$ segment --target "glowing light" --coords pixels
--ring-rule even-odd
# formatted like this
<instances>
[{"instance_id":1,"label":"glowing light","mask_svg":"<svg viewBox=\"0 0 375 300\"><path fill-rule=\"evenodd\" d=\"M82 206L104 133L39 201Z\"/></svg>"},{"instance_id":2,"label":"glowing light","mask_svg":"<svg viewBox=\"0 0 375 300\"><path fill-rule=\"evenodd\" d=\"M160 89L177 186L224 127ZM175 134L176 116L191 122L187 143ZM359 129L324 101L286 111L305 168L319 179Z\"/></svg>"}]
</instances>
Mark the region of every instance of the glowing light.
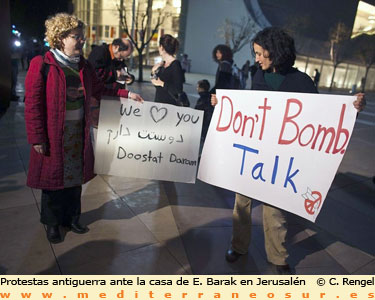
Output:
<instances>
[{"instance_id":1,"label":"glowing light","mask_svg":"<svg viewBox=\"0 0 375 300\"><path fill-rule=\"evenodd\" d=\"M21 46L21 42L17 40L17 41L14 42L14 44L16 47L20 47Z\"/></svg>"},{"instance_id":2,"label":"glowing light","mask_svg":"<svg viewBox=\"0 0 375 300\"><path fill-rule=\"evenodd\" d=\"M18 37L20 37L21 33L17 30L13 29L12 32L12 33Z\"/></svg>"},{"instance_id":3,"label":"glowing light","mask_svg":"<svg viewBox=\"0 0 375 300\"><path fill-rule=\"evenodd\" d=\"M181 6L181 0L173 0L173 7L178 8L182 7Z\"/></svg>"},{"instance_id":4,"label":"glowing light","mask_svg":"<svg viewBox=\"0 0 375 300\"><path fill-rule=\"evenodd\" d=\"M152 9L155 10L161 9L165 7L165 1L160 1L160 0L158 1L154 1L153 4Z\"/></svg>"}]
</instances>

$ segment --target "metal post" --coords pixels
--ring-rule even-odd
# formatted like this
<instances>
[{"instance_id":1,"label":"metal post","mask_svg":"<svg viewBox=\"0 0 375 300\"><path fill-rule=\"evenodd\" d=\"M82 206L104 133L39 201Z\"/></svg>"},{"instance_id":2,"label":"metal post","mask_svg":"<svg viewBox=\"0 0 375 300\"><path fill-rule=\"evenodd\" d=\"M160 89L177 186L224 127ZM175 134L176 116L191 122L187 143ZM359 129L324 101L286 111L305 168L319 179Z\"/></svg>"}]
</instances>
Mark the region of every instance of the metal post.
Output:
<instances>
[{"instance_id":1,"label":"metal post","mask_svg":"<svg viewBox=\"0 0 375 300\"><path fill-rule=\"evenodd\" d=\"M120 4L119 9L120 7L119 18L119 37L122 38L123 30L122 26L122 22L124 17L123 12L124 5L123 0L120 0Z\"/></svg>"},{"instance_id":2,"label":"metal post","mask_svg":"<svg viewBox=\"0 0 375 300\"><path fill-rule=\"evenodd\" d=\"M151 26L152 14L152 10L153 0L148 0L147 13L148 18L147 23L146 32L146 36L145 40L147 40L150 38L151 32ZM150 63L149 62L149 56L150 42L147 46L146 51L146 64Z\"/></svg>"},{"instance_id":3,"label":"metal post","mask_svg":"<svg viewBox=\"0 0 375 300\"><path fill-rule=\"evenodd\" d=\"M347 77L349 67L349 63L348 62L346 69L343 82L343 86L341 87L345 88L345 85Z\"/></svg>"},{"instance_id":4,"label":"metal post","mask_svg":"<svg viewBox=\"0 0 375 300\"><path fill-rule=\"evenodd\" d=\"M307 57L306 64L305 63L305 68L304 72L306 73L309 61L309 57Z\"/></svg>"}]
</instances>

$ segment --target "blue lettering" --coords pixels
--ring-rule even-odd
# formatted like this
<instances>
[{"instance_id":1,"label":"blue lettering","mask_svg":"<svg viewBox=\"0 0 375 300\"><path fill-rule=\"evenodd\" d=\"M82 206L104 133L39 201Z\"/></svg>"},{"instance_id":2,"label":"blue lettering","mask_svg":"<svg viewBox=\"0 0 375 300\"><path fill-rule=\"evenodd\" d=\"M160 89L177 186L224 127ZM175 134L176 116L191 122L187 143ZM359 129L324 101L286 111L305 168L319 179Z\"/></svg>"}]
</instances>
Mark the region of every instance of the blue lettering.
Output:
<instances>
[{"instance_id":1,"label":"blue lettering","mask_svg":"<svg viewBox=\"0 0 375 300\"><path fill-rule=\"evenodd\" d=\"M260 152L257 150L243 145L237 144L233 144L233 147L238 148L243 150L243 154L241 166L240 175L244 174L243 173L244 163L246 155L246 152L250 152L258 154Z\"/></svg>"},{"instance_id":2,"label":"blue lettering","mask_svg":"<svg viewBox=\"0 0 375 300\"><path fill-rule=\"evenodd\" d=\"M252 177L257 180L258 179L260 178L263 182L267 181L262 177L262 173L264 164L262 163L257 163L254 167L252 171ZM257 176L254 175L254 174L257 169L259 169L259 172Z\"/></svg>"},{"instance_id":3,"label":"blue lettering","mask_svg":"<svg viewBox=\"0 0 375 300\"><path fill-rule=\"evenodd\" d=\"M274 184L276 179L277 172L278 166L279 156L275 156L275 160L272 176L271 183Z\"/></svg>"},{"instance_id":4,"label":"blue lettering","mask_svg":"<svg viewBox=\"0 0 375 300\"><path fill-rule=\"evenodd\" d=\"M291 156L286 178L284 184L284 188L288 187L287 186L288 181L289 182L293 189L296 194L297 192L297 191L294 183L292 179L299 171L299 169L297 169L291 176L290 174L292 166L294 159L294 157L292 157Z\"/></svg>"}]
</instances>

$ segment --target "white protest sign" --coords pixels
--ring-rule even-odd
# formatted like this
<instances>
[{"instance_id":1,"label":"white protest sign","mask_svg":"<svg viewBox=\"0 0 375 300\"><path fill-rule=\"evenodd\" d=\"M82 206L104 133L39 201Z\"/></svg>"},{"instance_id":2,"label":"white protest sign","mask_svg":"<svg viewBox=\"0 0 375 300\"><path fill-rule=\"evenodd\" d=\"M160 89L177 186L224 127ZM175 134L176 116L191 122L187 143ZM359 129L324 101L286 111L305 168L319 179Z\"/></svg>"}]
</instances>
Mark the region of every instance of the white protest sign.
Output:
<instances>
[{"instance_id":1,"label":"white protest sign","mask_svg":"<svg viewBox=\"0 0 375 300\"><path fill-rule=\"evenodd\" d=\"M191 183L195 182L203 114L202 111L160 103L148 102L141 103L126 99L121 99L121 102L117 100L105 100L101 102L98 132L95 153L95 173L101 174L182 182Z\"/></svg>"},{"instance_id":2,"label":"white protest sign","mask_svg":"<svg viewBox=\"0 0 375 300\"><path fill-rule=\"evenodd\" d=\"M349 96L253 91L217 90L218 103L215 109L205 143L198 173L198 178L208 183L228 189L283 209L315 222L349 142L357 113L353 106L354 96Z\"/></svg>"}]
</instances>

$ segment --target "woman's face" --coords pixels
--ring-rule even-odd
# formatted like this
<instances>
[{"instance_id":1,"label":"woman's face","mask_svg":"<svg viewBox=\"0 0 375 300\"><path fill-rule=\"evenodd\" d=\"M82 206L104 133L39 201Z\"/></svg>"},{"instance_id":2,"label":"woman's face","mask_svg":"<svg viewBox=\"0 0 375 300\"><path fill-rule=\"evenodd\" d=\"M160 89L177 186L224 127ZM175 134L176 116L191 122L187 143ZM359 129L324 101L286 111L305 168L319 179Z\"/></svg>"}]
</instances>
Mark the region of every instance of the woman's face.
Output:
<instances>
[{"instance_id":1,"label":"woman's face","mask_svg":"<svg viewBox=\"0 0 375 300\"><path fill-rule=\"evenodd\" d=\"M62 52L63 52L68 56L76 56L82 54L82 49L86 39L85 38L83 31L84 30L80 28L76 28L76 29L71 30L67 36L63 39L62 40Z\"/></svg>"},{"instance_id":2,"label":"woman's face","mask_svg":"<svg viewBox=\"0 0 375 300\"><path fill-rule=\"evenodd\" d=\"M267 70L271 67L272 63L272 62L269 57L269 52L261 47L261 46L255 43L254 42L253 49L254 47L255 57L255 61L258 63L262 70Z\"/></svg>"},{"instance_id":3,"label":"woman's face","mask_svg":"<svg viewBox=\"0 0 375 300\"><path fill-rule=\"evenodd\" d=\"M220 50L217 50L216 53L216 59L219 61L223 60L222 59L222 54Z\"/></svg>"}]
</instances>

